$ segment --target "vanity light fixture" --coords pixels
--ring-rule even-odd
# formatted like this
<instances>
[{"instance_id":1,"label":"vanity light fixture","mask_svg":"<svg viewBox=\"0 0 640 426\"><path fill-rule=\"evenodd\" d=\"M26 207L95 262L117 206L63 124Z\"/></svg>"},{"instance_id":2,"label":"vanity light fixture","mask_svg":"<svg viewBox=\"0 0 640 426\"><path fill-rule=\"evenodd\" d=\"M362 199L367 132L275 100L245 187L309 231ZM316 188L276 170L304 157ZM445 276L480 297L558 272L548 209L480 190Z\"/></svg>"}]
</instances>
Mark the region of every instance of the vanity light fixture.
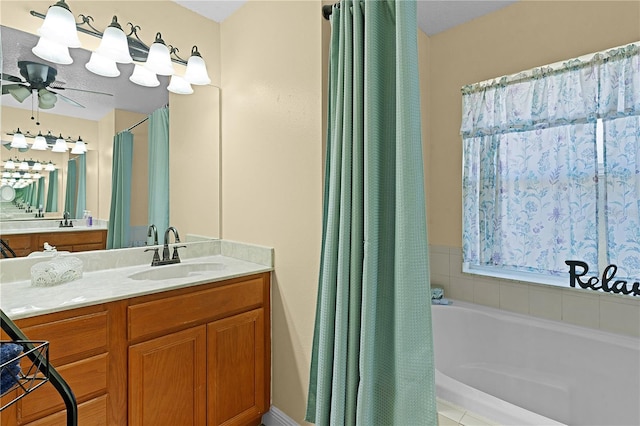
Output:
<instances>
[{"instance_id":1,"label":"vanity light fixture","mask_svg":"<svg viewBox=\"0 0 640 426\"><path fill-rule=\"evenodd\" d=\"M31 15L46 20L38 31L41 38L32 50L34 54L48 61L61 64L68 64L72 62L67 48L81 47L77 32L81 32L101 39L98 49L92 53L89 62L84 66L90 71L101 76L115 77L120 74L116 63L130 63L134 61L144 64L146 75L138 63L129 79L136 84L147 87L157 87L160 83L155 75L172 76L175 72L172 62L186 66L184 79L187 84L206 85L211 83L205 63L196 46L192 47L190 59L186 60L177 55L178 49L164 42L160 32L156 33L155 39L150 48L138 37L137 32L141 27L128 23L131 31L126 35L114 15L111 23L102 33L91 25L92 16L80 14L81 22L75 22L73 15L64 0L60 0L50 7L46 15L30 10ZM187 89L185 83L179 82L173 85L170 90L175 93L187 94L193 92L192 88ZM47 107L52 104L46 103L41 108Z\"/></svg>"},{"instance_id":2,"label":"vanity light fixture","mask_svg":"<svg viewBox=\"0 0 640 426\"><path fill-rule=\"evenodd\" d=\"M25 136L21 133L19 127L16 132L13 134L12 141L10 147L13 148L21 149L26 148L28 147Z\"/></svg>"},{"instance_id":3,"label":"vanity light fixture","mask_svg":"<svg viewBox=\"0 0 640 426\"><path fill-rule=\"evenodd\" d=\"M2 174L2 178L5 179L11 178L11 172L5 171Z\"/></svg>"},{"instance_id":4,"label":"vanity light fixture","mask_svg":"<svg viewBox=\"0 0 640 426\"><path fill-rule=\"evenodd\" d=\"M29 163L25 160L23 160L20 164L18 168L20 170L29 170Z\"/></svg>"},{"instance_id":5,"label":"vanity light fixture","mask_svg":"<svg viewBox=\"0 0 640 426\"><path fill-rule=\"evenodd\" d=\"M43 170L42 164L38 161L36 161L33 163L32 170L35 171L39 171Z\"/></svg>"},{"instance_id":6,"label":"vanity light fixture","mask_svg":"<svg viewBox=\"0 0 640 426\"><path fill-rule=\"evenodd\" d=\"M49 162L45 167L45 170L48 171L55 171L56 169L54 164L50 161Z\"/></svg>"},{"instance_id":7,"label":"vanity light fixture","mask_svg":"<svg viewBox=\"0 0 640 426\"><path fill-rule=\"evenodd\" d=\"M184 78L174 74L171 78L170 83L167 88L167 90L173 93L180 94L192 94L193 90L190 84Z\"/></svg>"},{"instance_id":8,"label":"vanity light fixture","mask_svg":"<svg viewBox=\"0 0 640 426\"><path fill-rule=\"evenodd\" d=\"M87 152L86 146L84 142L79 136L78 139L75 143L75 145L71 151L72 154L83 154Z\"/></svg>"},{"instance_id":9,"label":"vanity light fixture","mask_svg":"<svg viewBox=\"0 0 640 426\"><path fill-rule=\"evenodd\" d=\"M13 160L10 159L6 161L4 167L6 169L15 169L15 164Z\"/></svg>"},{"instance_id":10,"label":"vanity light fixture","mask_svg":"<svg viewBox=\"0 0 640 426\"><path fill-rule=\"evenodd\" d=\"M11 178L15 178L17 179L21 178L22 174L21 173L16 171L17 172L13 172L11 176L13 177Z\"/></svg>"},{"instance_id":11,"label":"vanity light fixture","mask_svg":"<svg viewBox=\"0 0 640 426\"><path fill-rule=\"evenodd\" d=\"M41 178L43 176L38 172L37 172L32 175L32 178L36 180Z\"/></svg>"},{"instance_id":12,"label":"vanity light fixture","mask_svg":"<svg viewBox=\"0 0 640 426\"><path fill-rule=\"evenodd\" d=\"M68 147L65 140L64 139L60 133L59 137L56 141L52 149L52 152L65 153L68 149Z\"/></svg>"},{"instance_id":13,"label":"vanity light fixture","mask_svg":"<svg viewBox=\"0 0 640 426\"><path fill-rule=\"evenodd\" d=\"M39 133L35 138L34 142L31 147L32 150L38 150L42 151L47 149L48 146L45 138L40 131Z\"/></svg>"}]
</instances>

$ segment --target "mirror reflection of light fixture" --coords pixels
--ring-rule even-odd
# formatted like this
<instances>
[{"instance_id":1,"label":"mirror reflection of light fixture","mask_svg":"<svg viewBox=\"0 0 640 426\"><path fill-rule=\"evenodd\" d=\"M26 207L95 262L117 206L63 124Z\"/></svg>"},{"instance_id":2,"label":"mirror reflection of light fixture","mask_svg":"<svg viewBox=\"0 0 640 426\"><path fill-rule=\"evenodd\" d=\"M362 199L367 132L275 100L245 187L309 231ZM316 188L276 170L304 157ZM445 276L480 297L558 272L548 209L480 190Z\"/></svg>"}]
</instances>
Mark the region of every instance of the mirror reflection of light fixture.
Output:
<instances>
[{"instance_id":1,"label":"mirror reflection of light fixture","mask_svg":"<svg viewBox=\"0 0 640 426\"><path fill-rule=\"evenodd\" d=\"M23 180L24 179L31 179L32 177L32 176L28 171L26 172L22 175Z\"/></svg>"},{"instance_id":2,"label":"mirror reflection of light fixture","mask_svg":"<svg viewBox=\"0 0 640 426\"><path fill-rule=\"evenodd\" d=\"M6 161L4 167L6 169L15 169L15 164L13 160L10 159Z\"/></svg>"},{"instance_id":3,"label":"mirror reflection of light fixture","mask_svg":"<svg viewBox=\"0 0 640 426\"><path fill-rule=\"evenodd\" d=\"M86 69L90 71L95 74L106 77L118 77L120 73L115 61L98 53L99 52L92 52L89 62L85 65Z\"/></svg>"},{"instance_id":4,"label":"mirror reflection of light fixture","mask_svg":"<svg viewBox=\"0 0 640 426\"><path fill-rule=\"evenodd\" d=\"M198 51L197 46L193 46L190 58L189 58L184 78L188 83L198 85L206 85L211 83L210 79L207 72L206 65L199 52Z\"/></svg>"},{"instance_id":5,"label":"mirror reflection of light fixture","mask_svg":"<svg viewBox=\"0 0 640 426\"><path fill-rule=\"evenodd\" d=\"M63 153L67 151L68 149L66 142L63 138L61 134L58 139L56 141L52 149L52 152Z\"/></svg>"},{"instance_id":6,"label":"mirror reflection of light fixture","mask_svg":"<svg viewBox=\"0 0 640 426\"><path fill-rule=\"evenodd\" d=\"M29 168L29 163L25 160L23 160L20 164L18 168L20 170L28 170Z\"/></svg>"},{"instance_id":7,"label":"mirror reflection of light fixture","mask_svg":"<svg viewBox=\"0 0 640 426\"><path fill-rule=\"evenodd\" d=\"M25 99L31 95L31 91L26 87L21 85L16 86L18 87L13 88L13 87L8 89L9 92L12 96L15 99L19 102L22 103Z\"/></svg>"},{"instance_id":8,"label":"mirror reflection of light fixture","mask_svg":"<svg viewBox=\"0 0 640 426\"><path fill-rule=\"evenodd\" d=\"M161 37L161 33L159 31L156 35L154 43L150 47L148 56L144 66L153 73L166 76L173 75L175 72L171 60L169 50Z\"/></svg>"},{"instance_id":9,"label":"mirror reflection of light fixture","mask_svg":"<svg viewBox=\"0 0 640 426\"><path fill-rule=\"evenodd\" d=\"M47 61L59 64L65 65L73 63L73 60L70 55L68 47L50 39L41 36L35 47L32 48L33 54Z\"/></svg>"},{"instance_id":10,"label":"mirror reflection of light fixture","mask_svg":"<svg viewBox=\"0 0 640 426\"><path fill-rule=\"evenodd\" d=\"M78 139L75 143L75 145L71 151L72 154L82 154L86 153L87 150L84 141L82 141L81 137L78 137Z\"/></svg>"},{"instance_id":11,"label":"mirror reflection of light fixture","mask_svg":"<svg viewBox=\"0 0 640 426\"><path fill-rule=\"evenodd\" d=\"M11 178L11 172L5 171L2 174L2 178L5 179Z\"/></svg>"},{"instance_id":12,"label":"mirror reflection of light fixture","mask_svg":"<svg viewBox=\"0 0 640 426\"><path fill-rule=\"evenodd\" d=\"M20 172L13 172L11 176L13 177L11 178L15 178L18 179L22 177L20 176L22 176Z\"/></svg>"},{"instance_id":13,"label":"mirror reflection of light fixture","mask_svg":"<svg viewBox=\"0 0 640 426\"><path fill-rule=\"evenodd\" d=\"M48 171L55 171L56 169L54 164L51 161L45 166L45 170Z\"/></svg>"},{"instance_id":14,"label":"mirror reflection of light fixture","mask_svg":"<svg viewBox=\"0 0 640 426\"><path fill-rule=\"evenodd\" d=\"M127 37L118 22L116 16L113 16L111 24L105 29L99 46L96 52L101 55L115 62L127 64L134 62L129 52Z\"/></svg>"},{"instance_id":15,"label":"mirror reflection of light fixture","mask_svg":"<svg viewBox=\"0 0 640 426\"><path fill-rule=\"evenodd\" d=\"M43 170L42 164L40 162L36 161L35 161L32 167L32 170L36 171L40 171Z\"/></svg>"},{"instance_id":16,"label":"mirror reflection of light fixture","mask_svg":"<svg viewBox=\"0 0 640 426\"><path fill-rule=\"evenodd\" d=\"M76 24L74 17L68 6L64 0L60 0L55 4L50 6L45 17L42 25L37 31L39 35L67 47L77 48L82 46L77 34Z\"/></svg>"},{"instance_id":17,"label":"mirror reflection of light fixture","mask_svg":"<svg viewBox=\"0 0 640 426\"><path fill-rule=\"evenodd\" d=\"M31 147L32 150L38 150L42 151L47 149L48 146L45 138L40 131L39 133L35 138L34 142Z\"/></svg>"},{"instance_id":18,"label":"mirror reflection of light fixture","mask_svg":"<svg viewBox=\"0 0 640 426\"><path fill-rule=\"evenodd\" d=\"M180 94L192 94L193 90L190 84L182 77L174 74L171 78L170 83L167 88L167 90L173 93Z\"/></svg>"},{"instance_id":19,"label":"mirror reflection of light fixture","mask_svg":"<svg viewBox=\"0 0 640 426\"><path fill-rule=\"evenodd\" d=\"M160 85L160 83L155 73L154 73L143 66L136 63L132 74L129 78L130 81L138 85L149 87L156 87Z\"/></svg>"},{"instance_id":20,"label":"mirror reflection of light fixture","mask_svg":"<svg viewBox=\"0 0 640 426\"><path fill-rule=\"evenodd\" d=\"M37 172L33 174L32 177L34 179L39 179L43 176L38 172Z\"/></svg>"},{"instance_id":21,"label":"mirror reflection of light fixture","mask_svg":"<svg viewBox=\"0 0 640 426\"><path fill-rule=\"evenodd\" d=\"M21 149L26 148L28 147L25 136L21 133L19 127L18 130L13 134L12 141L10 147L13 148Z\"/></svg>"}]
</instances>

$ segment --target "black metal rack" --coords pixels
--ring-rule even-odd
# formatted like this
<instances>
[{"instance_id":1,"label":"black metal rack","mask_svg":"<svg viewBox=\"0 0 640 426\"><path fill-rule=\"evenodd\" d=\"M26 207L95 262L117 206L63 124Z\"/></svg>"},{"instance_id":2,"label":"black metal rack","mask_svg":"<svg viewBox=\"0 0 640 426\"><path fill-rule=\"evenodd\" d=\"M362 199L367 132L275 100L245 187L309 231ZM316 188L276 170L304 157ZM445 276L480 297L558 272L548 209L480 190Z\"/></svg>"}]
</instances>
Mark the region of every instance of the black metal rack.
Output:
<instances>
[{"instance_id":1,"label":"black metal rack","mask_svg":"<svg viewBox=\"0 0 640 426\"><path fill-rule=\"evenodd\" d=\"M0 408L0 412L27 395L31 392L49 381L61 396L65 404L67 412L67 426L78 426L78 412L76 399L70 387L62 377L49 362L49 343L45 341L30 341L7 315L0 309L2 330L8 335L12 343L21 345L24 349L22 353L14 358L2 364L2 368L17 361L21 364L23 372L16 378L15 382L6 393L17 389L17 396ZM31 361L27 364L26 359Z\"/></svg>"}]
</instances>

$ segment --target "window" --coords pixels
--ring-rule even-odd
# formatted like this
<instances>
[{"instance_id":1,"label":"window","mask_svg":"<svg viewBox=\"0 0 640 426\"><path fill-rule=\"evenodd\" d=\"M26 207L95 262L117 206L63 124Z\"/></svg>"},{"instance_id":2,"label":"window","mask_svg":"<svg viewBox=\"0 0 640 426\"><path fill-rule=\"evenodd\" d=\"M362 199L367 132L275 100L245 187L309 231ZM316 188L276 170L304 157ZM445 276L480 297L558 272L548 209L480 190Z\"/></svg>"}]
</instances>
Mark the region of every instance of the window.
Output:
<instances>
[{"instance_id":1,"label":"window","mask_svg":"<svg viewBox=\"0 0 640 426\"><path fill-rule=\"evenodd\" d=\"M461 130L463 142L463 261L467 272L568 286L569 280L567 260L579 260L589 265L588 276L601 275L609 264L617 264L616 279L629 281L629 288L640 279L640 57L638 44L594 55L586 60L571 60L557 67L545 67L494 81L463 87L463 114Z\"/></svg>"}]
</instances>

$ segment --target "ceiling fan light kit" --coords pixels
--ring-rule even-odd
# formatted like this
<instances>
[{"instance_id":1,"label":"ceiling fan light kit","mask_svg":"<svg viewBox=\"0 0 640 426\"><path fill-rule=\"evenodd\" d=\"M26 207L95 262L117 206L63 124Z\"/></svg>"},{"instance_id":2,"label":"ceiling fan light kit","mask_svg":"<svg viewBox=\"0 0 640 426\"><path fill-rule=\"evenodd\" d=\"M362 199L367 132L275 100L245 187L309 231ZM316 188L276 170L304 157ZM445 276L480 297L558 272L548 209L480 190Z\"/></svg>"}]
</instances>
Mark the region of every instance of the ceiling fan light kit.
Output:
<instances>
[{"instance_id":1,"label":"ceiling fan light kit","mask_svg":"<svg viewBox=\"0 0 640 426\"><path fill-rule=\"evenodd\" d=\"M29 12L34 16L45 19L38 33L41 37L37 46L33 48L33 53L46 60L60 64L70 64L69 59L59 48L54 55L43 46L38 47L43 37L67 47L81 47L77 35L79 31L102 39L98 49L92 53L90 60L85 66L90 72L107 77L114 77L120 74L116 63L128 64L134 61L143 62L146 70L156 75L173 76L175 72L172 61L187 66L184 78L186 84L206 85L211 83L204 61L198 51L197 46L193 46L190 58L186 61L178 56L178 49L165 43L158 32L153 43L148 47L137 35L138 26L129 23L131 31L127 36L114 15L111 23L102 34L91 25L92 17L81 14L82 22L75 22L73 15L64 0L60 0L48 9L46 16L34 11ZM141 76L142 73L137 65L129 79L136 84L147 87L156 87L155 80L148 76ZM187 89L183 82L179 83L180 90L170 85L172 93L189 94L194 92L192 88Z\"/></svg>"}]
</instances>

